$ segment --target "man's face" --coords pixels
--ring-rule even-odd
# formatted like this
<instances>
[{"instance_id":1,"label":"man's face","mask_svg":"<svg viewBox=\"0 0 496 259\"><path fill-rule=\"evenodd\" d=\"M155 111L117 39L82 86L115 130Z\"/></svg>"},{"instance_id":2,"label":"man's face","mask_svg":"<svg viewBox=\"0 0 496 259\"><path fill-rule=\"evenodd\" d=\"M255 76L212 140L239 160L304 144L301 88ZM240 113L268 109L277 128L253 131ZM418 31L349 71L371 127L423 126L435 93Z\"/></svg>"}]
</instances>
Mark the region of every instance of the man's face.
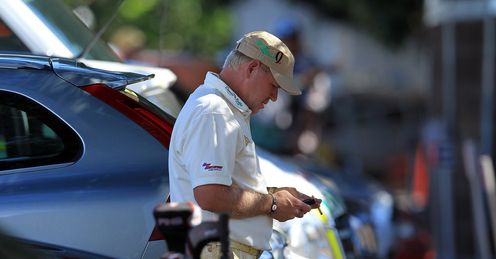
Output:
<instances>
[{"instance_id":1,"label":"man's face","mask_svg":"<svg viewBox=\"0 0 496 259\"><path fill-rule=\"evenodd\" d=\"M248 106L252 111L252 115L263 109L266 104L270 101L276 102L277 98L278 90L279 87L268 67L264 66L261 62L257 61L250 71L247 79L245 82L247 85L245 95L246 98L243 98L243 100Z\"/></svg>"}]
</instances>

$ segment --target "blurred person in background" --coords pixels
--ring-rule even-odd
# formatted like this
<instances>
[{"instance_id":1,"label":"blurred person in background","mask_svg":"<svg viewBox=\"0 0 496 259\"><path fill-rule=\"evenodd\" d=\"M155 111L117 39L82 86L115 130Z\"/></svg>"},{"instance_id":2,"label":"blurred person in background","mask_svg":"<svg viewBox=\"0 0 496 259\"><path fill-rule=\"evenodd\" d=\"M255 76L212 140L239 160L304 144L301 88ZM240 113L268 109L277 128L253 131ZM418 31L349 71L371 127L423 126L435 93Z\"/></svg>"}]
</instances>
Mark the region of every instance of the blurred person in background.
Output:
<instances>
[{"instance_id":1,"label":"blurred person in background","mask_svg":"<svg viewBox=\"0 0 496 259\"><path fill-rule=\"evenodd\" d=\"M303 216L312 209L320 207L321 199L312 199L316 202L311 207L301 200L312 198L292 188L271 188L267 186L262 174L250 130L250 116L262 110L270 101L276 102L280 88L294 95L300 94L300 90L293 83L294 58L290 50L275 36L266 32L253 32L244 35L227 57L220 73L208 72L203 85L199 86L188 98L176 121L171 139L169 157L169 172L171 196L171 202L181 202L194 201L202 210L202 221L216 220L219 213L228 213L231 218L229 225L231 250L234 258L258 258L263 250L270 250L269 242L272 232L273 219L284 221ZM219 258L220 243L211 243L203 251L202 258Z\"/></svg>"},{"instance_id":2,"label":"blurred person in background","mask_svg":"<svg viewBox=\"0 0 496 259\"><path fill-rule=\"evenodd\" d=\"M274 34L283 41L293 54L295 58L294 74L296 84L303 94L298 96L291 96L284 92L280 91L279 96L280 102L268 104L266 108L254 117L254 138L262 140L266 148L274 152L290 154L302 154L310 156L317 155L327 156L331 154L330 146L326 147L322 142L323 130L325 120L322 119L323 113L329 105L330 99L330 78L320 67L315 60L304 51L302 44L302 31L300 23L293 19L286 18L277 21L273 27Z\"/></svg>"},{"instance_id":3,"label":"blurred person in background","mask_svg":"<svg viewBox=\"0 0 496 259\"><path fill-rule=\"evenodd\" d=\"M111 45L116 52L123 61L127 63L132 63L141 64L146 63L139 56L145 45L146 41L146 37L143 31L133 26L127 25L129 26L123 26L119 28L115 31L111 37L110 41Z\"/></svg>"}]
</instances>

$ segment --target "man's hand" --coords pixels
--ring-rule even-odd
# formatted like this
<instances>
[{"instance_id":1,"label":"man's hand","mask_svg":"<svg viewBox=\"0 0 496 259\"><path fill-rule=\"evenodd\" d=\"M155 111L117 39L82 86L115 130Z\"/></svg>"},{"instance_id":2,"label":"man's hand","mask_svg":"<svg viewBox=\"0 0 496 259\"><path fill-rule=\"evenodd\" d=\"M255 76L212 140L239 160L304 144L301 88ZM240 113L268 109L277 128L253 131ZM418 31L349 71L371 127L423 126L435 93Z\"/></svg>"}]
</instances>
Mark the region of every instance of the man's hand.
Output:
<instances>
[{"instance_id":1,"label":"man's hand","mask_svg":"<svg viewBox=\"0 0 496 259\"><path fill-rule=\"evenodd\" d=\"M283 222L292 219L296 217L301 218L308 212L311 210L311 206L307 205L301 200L295 197L293 194L286 190L278 190L272 194L276 197L277 208L275 212L270 214L273 218L279 221Z\"/></svg>"},{"instance_id":2,"label":"man's hand","mask_svg":"<svg viewBox=\"0 0 496 259\"><path fill-rule=\"evenodd\" d=\"M307 205L312 209L316 209L320 207L322 200L320 199L314 198L313 196L311 197L298 191L296 188L290 187L286 187L276 188L270 187L269 190L270 191L275 194L276 193L283 191L289 192L293 197L303 202L305 200L313 200L313 203ZM278 210L279 208L279 200L277 200L278 202ZM276 219L280 221L278 218L274 217ZM309 211L306 211L304 214Z\"/></svg>"}]
</instances>

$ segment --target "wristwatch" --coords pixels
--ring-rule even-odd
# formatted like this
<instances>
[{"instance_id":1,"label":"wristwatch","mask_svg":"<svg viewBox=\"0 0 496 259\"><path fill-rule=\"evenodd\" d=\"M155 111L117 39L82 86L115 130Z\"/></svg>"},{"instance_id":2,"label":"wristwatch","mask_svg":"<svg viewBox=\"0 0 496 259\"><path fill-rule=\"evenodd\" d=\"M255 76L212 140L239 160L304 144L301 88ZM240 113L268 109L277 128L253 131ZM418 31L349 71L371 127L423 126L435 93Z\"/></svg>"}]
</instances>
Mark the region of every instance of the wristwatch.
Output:
<instances>
[{"instance_id":1,"label":"wristwatch","mask_svg":"<svg viewBox=\"0 0 496 259\"><path fill-rule=\"evenodd\" d=\"M270 213L268 214L271 214L275 212L277 208L276 200L275 196L271 193L268 194L271 195L272 199L272 204L270 209Z\"/></svg>"}]
</instances>

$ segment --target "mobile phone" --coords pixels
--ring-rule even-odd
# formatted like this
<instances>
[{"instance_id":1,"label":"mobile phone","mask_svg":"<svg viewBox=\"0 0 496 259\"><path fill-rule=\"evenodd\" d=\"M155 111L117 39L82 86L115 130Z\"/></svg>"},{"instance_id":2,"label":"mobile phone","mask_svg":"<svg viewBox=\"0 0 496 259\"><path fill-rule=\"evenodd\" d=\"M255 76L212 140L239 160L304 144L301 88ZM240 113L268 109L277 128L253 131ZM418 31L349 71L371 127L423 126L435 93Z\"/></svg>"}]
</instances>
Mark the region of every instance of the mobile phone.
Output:
<instances>
[{"instance_id":1,"label":"mobile phone","mask_svg":"<svg viewBox=\"0 0 496 259\"><path fill-rule=\"evenodd\" d=\"M312 205L316 203L315 199L313 198L307 198L309 199L305 199L302 201L308 205Z\"/></svg>"}]
</instances>

